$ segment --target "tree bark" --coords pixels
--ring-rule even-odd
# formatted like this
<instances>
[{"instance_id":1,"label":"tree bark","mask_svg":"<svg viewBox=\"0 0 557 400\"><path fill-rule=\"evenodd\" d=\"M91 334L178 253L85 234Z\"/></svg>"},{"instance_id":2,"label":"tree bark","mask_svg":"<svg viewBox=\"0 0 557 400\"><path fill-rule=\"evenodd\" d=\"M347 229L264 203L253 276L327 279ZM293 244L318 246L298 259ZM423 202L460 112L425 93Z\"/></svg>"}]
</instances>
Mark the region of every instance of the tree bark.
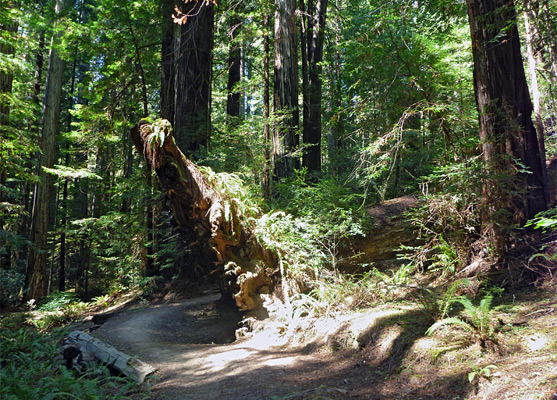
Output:
<instances>
[{"instance_id":1,"label":"tree bark","mask_svg":"<svg viewBox=\"0 0 557 400\"><path fill-rule=\"evenodd\" d=\"M256 308L260 303L259 294L271 290L273 283L270 277L273 272L268 269L275 264L273 254L262 248L253 236L248 225L242 221L240 212L235 203L222 194L212 185L204 174L188 159L182 153L175 143L172 134L172 129L168 121L162 120L155 127L143 121L131 131L131 136L138 152L143 155L158 176L161 188L172 205L175 221L186 234L186 246L195 247L212 268L211 273L219 273L223 279L223 291L232 294L239 308L245 310ZM164 133L162 141L153 137Z\"/></svg>"},{"instance_id":2,"label":"tree bark","mask_svg":"<svg viewBox=\"0 0 557 400\"><path fill-rule=\"evenodd\" d=\"M270 56L269 31L269 17L266 13L263 20L263 42L264 46L263 63L264 84L263 93L263 116L264 156L263 187L264 196L268 199L271 194L271 165L272 167L271 153L270 120L269 122L270 112Z\"/></svg>"},{"instance_id":3,"label":"tree bark","mask_svg":"<svg viewBox=\"0 0 557 400\"><path fill-rule=\"evenodd\" d=\"M546 159L546 155L544 131L544 127L541 114L540 93L537 77L537 66L534 49L534 38L538 36L536 32L535 24L530 21L534 19L534 15L530 9L528 0L523 0L523 10L525 26L526 45L527 51L528 68L530 76L530 87L532 95L534 116L534 124L537 133L543 177L544 181L547 182ZM544 192L545 202L549 204L549 188L546 183Z\"/></svg>"},{"instance_id":4,"label":"tree bark","mask_svg":"<svg viewBox=\"0 0 557 400\"><path fill-rule=\"evenodd\" d=\"M161 85L160 108L160 113L161 117L170 121L174 121L175 101L175 37L175 32L178 28L174 22L172 16L174 12L175 0L163 0L161 4L161 14L162 20L161 24L162 34L161 59Z\"/></svg>"},{"instance_id":5,"label":"tree bark","mask_svg":"<svg viewBox=\"0 0 557 400\"><path fill-rule=\"evenodd\" d=\"M213 4L202 1L192 1L181 5L183 14L187 16L180 28L176 57L177 69L175 80L174 118L173 127L177 144L186 154L191 155L203 148L207 149L210 143L211 129L211 120L210 109L211 103L212 61L214 14Z\"/></svg>"},{"instance_id":6,"label":"tree bark","mask_svg":"<svg viewBox=\"0 0 557 400\"><path fill-rule=\"evenodd\" d=\"M298 64L297 49L296 4L295 0L275 0L275 22L274 31L275 35L274 92L274 110L277 121L274 127L273 136L272 157L276 179L292 176L294 169L299 168L299 158L295 152L299 144L298 128L299 124L298 93Z\"/></svg>"},{"instance_id":7,"label":"tree bark","mask_svg":"<svg viewBox=\"0 0 557 400\"><path fill-rule=\"evenodd\" d=\"M11 97L13 86L13 71L9 68L0 70L0 137L5 138L9 135L10 120L9 116L11 107ZM17 21L10 21L6 24L0 24L0 53L7 59L12 59L15 51L14 47L12 44L15 38L18 27ZM0 157L0 204L7 200L3 189L6 184L7 178L7 165L4 157ZM9 265L9 260L10 256L8 253L5 257L0 254L0 269L4 269L5 265ZM0 1L0 6L10 10L15 5L10 1ZM3 213L0 209L0 230L4 229L4 222Z\"/></svg>"},{"instance_id":8,"label":"tree bark","mask_svg":"<svg viewBox=\"0 0 557 400\"><path fill-rule=\"evenodd\" d=\"M34 214L32 233L34 245L30 253L26 281L27 292L25 298L39 300L45 295L46 285L46 260L48 225L50 210L50 199L55 178L41 169L37 197L37 208ZM64 64L56 49L61 39L61 33L56 33L52 38L49 61L43 118L42 139L42 155L40 164L44 168L52 168L56 158L56 134L58 130L60 111L60 104ZM63 0L56 0L55 15L58 20L64 6Z\"/></svg>"},{"instance_id":9,"label":"tree bark","mask_svg":"<svg viewBox=\"0 0 557 400\"><path fill-rule=\"evenodd\" d=\"M305 146L306 145L303 158L303 166L307 167L310 172L317 172L321 170L321 139L322 135L321 124L322 109L321 105L322 93L322 85L321 81L322 69L324 33L328 0L309 0L307 24L308 24L306 41L307 45L307 69L308 73L307 84L308 85L307 92L304 92L304 96L308 96L307 103L307 124L304 120L303 141Z\"/></svg>"},{"instance_id":10,"label":"tree bark","mask_svg":"<svg viewBox=\"0 0 557 400\"><path fill-rule=\"evenodd\" d=\"M483 234L495 248L498 254L504 253L504 245L508 228L515 223L522 223L546 207L544 194L545 184L537 135L531 118L532 107L525 76L520 47L514 2L507 0L467 0L467 5L472 41L474 68L474 86L479 117L480 137L482 145L482 155L487 171L483 192ZM524 173L518 162L528 168L529 173Z\"/></svg>"},{"instance_id":11,"label":"tree bark","mask_svg":"<svg viewBox=\"0 0 557 400\"><path fill-rule=\"evenodd\" d=\"M228 76L227 89L228 93L227 104L227 114L234 119L240 117L240 97L241 93L237 86L241 80L241 48L238 43L238 36L240 27L242 21L235 11L231 11L235 14L231 17L229 32L228 36L230 41L229 49L228 72Z\"/></svg>"}]
</instances>

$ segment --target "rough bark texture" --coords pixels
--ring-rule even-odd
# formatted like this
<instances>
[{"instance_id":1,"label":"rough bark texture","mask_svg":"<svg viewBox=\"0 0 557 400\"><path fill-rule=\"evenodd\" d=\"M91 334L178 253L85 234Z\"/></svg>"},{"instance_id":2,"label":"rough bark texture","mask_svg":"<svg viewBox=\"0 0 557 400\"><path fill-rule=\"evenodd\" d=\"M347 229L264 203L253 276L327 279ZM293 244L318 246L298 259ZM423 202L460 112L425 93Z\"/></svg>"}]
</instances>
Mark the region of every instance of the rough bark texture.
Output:
<instances>
[{"instance_id":1,"label":"rough bark texture","mask_svg":"<svg viewBox=\"0 0 557 400\"><path fill-rule=\"evenodd\" d=\"M40 300L46 293L46 260L48 225L50 210L50 200L54 181L54 177L41 169L37 197L37 207L34 214L32 233L34 245L31 251L27 272L26 286L29 290L26 294L26 299ZM56 49L62 33L53 35L50 51L43 118L41 167L53 168L56 157L56 134L58 130L60 111L60 104L64 64ZM62 0L56 0L55 12L58 17L61 13L64 5Z\"/></svg>"},{"instance_id":2,"label":"rough bark texture","mask_svg":"<svg viewBox=\"0 0 557 400\"><path fill-rule=\"evenodd\" d=\"M528 66L530 77L530 88L532 95L534 115L534 124L537 133L543 177L544 181L547 182L546 157L544 130L541 113L540 94L537 76L537 68L534 47L535 38L539 36L536 31L535 24L531 22L536 18L529 5L529 1L523 0L523 8ZM544 193L546 203L550 202L548 186L546 184Z\"/></svg>"},{"instance_id":3,"label":"rough bark texture","mask_svg":"<svg viewBox=\"0 0 557 400\"><path fill-rule=\"evenodd\" d=\"M263 20L263 38L264 44L263 67L264 80L263 97L263 113L264 123L263 127L264 145L264 160L263 183L263 191L266 198L269 198L271 194L271 166L272 164L270 146L271 146L270 127L270 123L269 119L270 115L270 60L269 29L269 17L266 13Z\"/></svg>"},{"instance_id":4,"label":"rough bark texture","mask_svg":"<svg viewBox=\"0 0 557 400\"><path fill-rule=\"evenodd\" d=\"M161 58L161 84L160 113L161 117L170 121L174 121L174 101L175 57L175 53L174 44L175 46L174 34L175 30L180 28L173 22L172 14L173 16L175 0L163 0L161 4L161 15L162 21L161 25L162 35Z\"/></svg>"},{"instance_id":5,"label":"rough bark texture","mask_svg":"<svg viewBox=\"0 0 557 400\"><path fill-rule=\"evenodd\" d=\"M13 72L9 70L0 69L0 137L4 138L8 136L10 123L9 118L11 103L10 97L12 93L13 85ZM12 58L14 54L14 48L11 44L15 38L18 27L18 23L9 21L11 23L4 24L0 24L0 54L8 59ZM4 158L0 156L0 230L4 229L4 222L2 204L4 201L8 200L4 193L3 189L7 182L7 170L8 166ZM3 269L9 262L9 255L3 256L0 256L0 269ZM12 1L0 1L0 7L4 7L8 10L13 7ZM0 143L0 151L4 147Z\"/></svg>"},{"instance_id":6,"label":"rough bark texture","mask_svg":"<svg viewBox=\"0 0 557 400\"><path fill-rule=\"evenodd\" d=\"M8 126L10 109L11 106L9 98L12 92L13 80L13 71L2 69L0 71L0 133L4 131L4 127ZM15 34L18 28L18 25L15 21L7 24L0 24L0 33L1 37L0 44L0 54L9 59L13 58L14 52L14 48L12 44L15 39ZM0 1L0 7L4 7L9 10L14 6L11 1ZM0 167L4 166L2 161L1 161Z\"/></svg>"},{"instance_id":7,"label":"rough bark texture","mask_svg":"<svg viewBox=\"0 0 557 400\"><path fill-rule=\"evenodd\" d=\"M144 381L147 376L155 372L155 368L134 357L128 355L105 343L98 339L91 336L84 332L78 331L72 331L68 336L66 340L66 345L71 347L81 353L90 353L99 361L106 364L120 372L129 378L140 384Z\"/></svg>"},{"instance_id":8,"label":"rough bark texture","mask_svg":"<svg viewBox=\"0 0 557 400\"><path fill-rule=\"evenodd\" d=\"M240 82L241 78L241 49L237 41L238 34L241 24L241 20L239 16L235 15L231 18L229 33L230 44L228 66L228 76L227 89L228 93L227 104L227 114L232 117L240 117L240 92L237 86Z\"/></svg>"},{"instance_id":9,"label":"rough bark texture","mask_svg":"<svg viewBox=\"0 0 557 400\"><path fill-rule=\"evenodd\" d=\"M521 223L546 207L544 196L544 180L537 136L531 117L532 107L525 76L516 21L514 2L507 0L467 0L468 13L471 32L474 66L474 85L479 116L480 134L482 145L482 154L488 173L484 184L483 215L484 234L496 247L499 252L504 251L503 247L505 235L503 230L513 223ZM528 168L531 173L522 173L514 159ZM511 179L501 181L500 175L511 174ZM507 210L512 216L508 217L500 212Z\"/></svg>"},{"instance_id":10,"label":"rough bark texture","mask_svg":"<svg viewBox=\"0 0 557 400\"><path fill-rule=\"evenodd\" d=\"M183 14L188 16L180 27L180 33L176 45L177 51L175 55L177 64L175 80L174 117L173 125L176 141L180 148L189 155L201 149L209 147L211 127L210 111L211 99L212 62L214 12L213 4L202 1L193 1L181 5Z\"/></svg>"},{"instance_id":11,"label":"rough bark texture","mask_svg":"<svg viewBox=\"0 0 557 400\"><path fill-rule=\"evenodd\" d=\"M295 152L299 144L298 126L299 122L298 97L298 68L296 14L296 0L276 0L275 21L275 58L274 69L275 73L274 84L274 110L278 120L274 128L273 137L272 156L275 172L275 178L279 179L292 175L294 169L299 168L299 162Z\"/></svg>"},{"instance_id":12,"label":"rough bark texture","mask_svg":"<svg viewBox=\"0 0 557 400\"><path fill-rule=\"evenodd\" d=\"M183 244L195 249L201 258L207 261L213 261L212 272L222 274L224 281L223 288L226 293L232 294L239 308L243 310L255 309L259 304L259 294L271 291L273 283L270 277L275 273L271 267L274 263L274 256L261 247L250 232L249 228L240 219L239 210L209 182L207 178L180 150L175 144L169 121L162 120L156 127L143 121L131 131L131 136L139 153L143 155L159 177L161 188L171 204L176 222L186 232L185 236L189 242ZM162 147L153 133L156 132L164 132Z\"/></svg>"},{"instance_id":13,"label":"rough bark texture","mask_svg":"<svg viewBox=\"0 0 557 400\"><path fill-rule=\"evenodd\" d=\"M327 6L327 0L308 0L306 40L305 41L307 48L307 94L304 90L304 108L308 107L304 114L304 118L307 118L307 123L304 119L303 141L306 146L303 158L303 166L307 167L309 171L321 171L321 139L322 135L321 124L322 106L321 108L322 90L321 78L322 70L324 31L325 27Z\"/></svg>"}]
</instances>

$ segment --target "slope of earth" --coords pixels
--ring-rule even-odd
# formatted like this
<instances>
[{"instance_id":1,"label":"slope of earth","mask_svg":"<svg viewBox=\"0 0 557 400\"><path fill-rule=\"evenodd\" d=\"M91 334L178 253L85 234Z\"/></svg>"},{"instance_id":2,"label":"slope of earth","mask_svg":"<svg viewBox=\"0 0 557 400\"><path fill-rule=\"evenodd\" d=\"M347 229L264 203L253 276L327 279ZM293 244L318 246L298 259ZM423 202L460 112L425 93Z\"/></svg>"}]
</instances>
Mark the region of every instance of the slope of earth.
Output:
<instances>
[{"instance_id":1,"label":"slope of earth","mask_svg":"<svg viewBox=\"0 0 557 400\"><path fill-rule=\"evenodd\" d=\"M290 321L272 318L246 337L234 341L234 334L242 317L233 307L219 300L219 295L212 294L167 304L131 307L116 314L94 331L94 335L156 367L158 371L132 396L138 399L176 399L269 400L365 399L376 400L399 399L525 399L557 400L557 304L555 292L542 297L537 293L517 298L508 310L497 315L506 322L498 334L499 351L487 351L472 342L456 341L460 332L451 332L435 337L424 336L430 324L420 307L407 304L390 304L358 312L332 314L316 319L304 318ZM490 377L482 368L494 364Z\"/></svg>"},{"instance_id":2,"label":"slope of earth","mask_svg":"<svg viewBox=\"0 0 557 400\"><path fill-rule=\"evenodd\" d=\"M159 370L149 381L152 399L258 399L285 398L300 398L293 393L305 390L315 393L315 388L324 385L320 390L331 390L339 394L345 394L348 381L335 379L335 375L344 376L346 368L351 368L344 361L317 354L307 354L290 348L276 335L265 332L231 343L241 317L234 307L219 301L219 295L209 295L203 297L150 307L130 309L119 313L105 322L101 327L94 331L95 335L120 349L149 363Z\"/></svg>"}]
</instances>

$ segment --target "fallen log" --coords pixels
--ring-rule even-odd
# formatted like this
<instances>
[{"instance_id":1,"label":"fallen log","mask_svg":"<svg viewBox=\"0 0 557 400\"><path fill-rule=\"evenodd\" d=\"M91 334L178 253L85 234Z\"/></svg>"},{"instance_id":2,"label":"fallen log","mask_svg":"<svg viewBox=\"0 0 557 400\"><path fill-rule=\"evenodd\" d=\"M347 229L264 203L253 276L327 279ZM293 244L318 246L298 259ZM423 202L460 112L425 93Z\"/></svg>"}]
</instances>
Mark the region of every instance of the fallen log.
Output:
<instances>
[{"instance_id":1,"label":"fallen log","mask_svg":"<svg viewBox=\"0 0 557 400\"><path fill-rule=\"evenodd\" d=\"M90 353L98 360L115 369L136 382L141 383L144 381L145 377L155 372L155 368L136 358L132 357L97 339L81 331L73 331L68 335L67 342L76 346L73 348L78 348L84 353Z\"/></svg>"},{"instance_id":2,"label":"fallen log","mask_svg":"<svg viewBox=\"0 0 557 400\"><path fill-rule=\"evenodd\" d=\"M158 176L161 189L172 206L174 219L181 230L185 246L195 255L195 263L205 262L207 274L217 271L221 277L223 294L232 296L240 310L253 310L261 304L259 294L272 292L274 284L272 277L277 274L277 264L274 254L261 246L246 222L249 218L240 211L236 201L210 181L205 173L186 157L176 145L173 138L171 125L166 119L153 123L143 120L132 129L130 134L137 150L151 166Z\"/></svg>"}]
</instances>

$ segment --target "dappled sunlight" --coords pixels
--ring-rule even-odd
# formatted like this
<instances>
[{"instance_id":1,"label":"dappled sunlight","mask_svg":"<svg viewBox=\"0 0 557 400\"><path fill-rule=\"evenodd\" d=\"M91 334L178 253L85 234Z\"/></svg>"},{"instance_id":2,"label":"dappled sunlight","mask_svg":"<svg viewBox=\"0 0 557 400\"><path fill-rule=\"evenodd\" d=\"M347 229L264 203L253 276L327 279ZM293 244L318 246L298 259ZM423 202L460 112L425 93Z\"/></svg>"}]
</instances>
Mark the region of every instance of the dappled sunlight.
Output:
<instances>
[{"instance_id":1,"label":"dappled sunlight","mask_svg":"<svg viewBox=\"0 0 557 400\"><path fill-rule=\"evenodd\" d=\"M227 351L222 352L206 357L206 362L211 366L207 366L208 370L212 372L226 371L230 366L232 364L240 363L255 353L253 350L242 348L234 349Z\"/></svg>"},{"instance_id":2,"label":"dappled sunlight","mask_svg":"<svg viewBox=\"0 0 557 400\"><path fill-rule=\"evenodd\" d=\"M525 344L529 350L533 352L543 350L547 348L550 343L550 338L542 334L536 333L537 334L530 335L525 338Z\"/></svg>"}]
</instances>

